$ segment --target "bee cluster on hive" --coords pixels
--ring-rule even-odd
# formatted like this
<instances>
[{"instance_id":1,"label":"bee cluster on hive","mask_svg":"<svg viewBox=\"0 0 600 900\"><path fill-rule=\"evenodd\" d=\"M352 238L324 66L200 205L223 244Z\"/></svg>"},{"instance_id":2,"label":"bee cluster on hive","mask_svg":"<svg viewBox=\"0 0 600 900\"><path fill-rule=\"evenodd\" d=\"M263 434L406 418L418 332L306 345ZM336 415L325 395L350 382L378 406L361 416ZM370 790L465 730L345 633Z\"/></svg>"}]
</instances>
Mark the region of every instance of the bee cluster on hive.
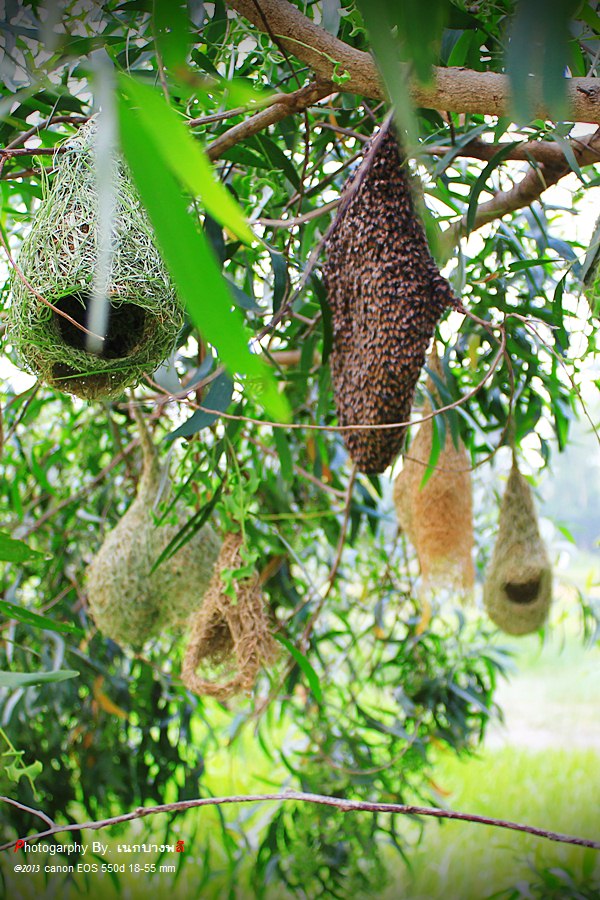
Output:
<instances>
[{"instance_id":1,"label":"bee cluster on hive","mask_svg":"<svg viewBox=\"0 0 600 900\"><path fill-rule=\"evenodd\" d=\"M333 349L330 357L334 394L341 426L390 424L409 420L416 385L438 321L448 307L462 308L431 256L422 225L415 211L406 163L389 123L374 139L365 159L345 189L338 213L325 242L327 256L323 274L333 319ZM360 471L371 473L381 473L401 452L406 426L386 429L359 429L345 432L345 445Z\"/></svg>"}]
</instances>

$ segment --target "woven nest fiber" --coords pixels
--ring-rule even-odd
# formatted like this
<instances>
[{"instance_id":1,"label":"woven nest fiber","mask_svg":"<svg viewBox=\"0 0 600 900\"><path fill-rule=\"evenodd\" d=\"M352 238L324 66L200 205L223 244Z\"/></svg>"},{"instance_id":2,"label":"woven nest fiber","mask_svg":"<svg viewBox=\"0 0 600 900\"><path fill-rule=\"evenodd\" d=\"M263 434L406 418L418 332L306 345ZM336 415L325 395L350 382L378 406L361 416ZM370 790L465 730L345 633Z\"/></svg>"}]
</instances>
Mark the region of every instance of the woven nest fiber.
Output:
<instances>
[{"instance_id":1,"label":"woven nest fiber","mask_svg":"<svg viewBox=\"0 0 600 900\"><path fill-rule=\"evenodd\" d=\"M436 324L447 307L461 307L432 259L421 222L415 212L406 165L393 132L387 124L376 137L361 166L346 187L337 216L326 240L327 258L323 273L333 319L332 379L339 418L341 425L405 422L409 421L414 392ZM362 472L381 473L400 453L407 428L351 431L344 435L350 455Z\"/></svg>"},{"instance_id":2,"label":"woven nest fiber","mask_svg":"<svg viewBox=\"0 0 600 900\"><path fill-rule=\"evenodd\" d=\"M108 534L86 573L88 604L95 623L101 632L118 643L139 650L148 639L159 635L168 627L180 628L186 625L192 613L198 609L211 578L220 547L220 541L210 526L206 525L151 574L151 569L159 556L184 523L184 519L175 523L156 525L152 509L158 494L161 475L156 453L144 425L142 439L144 463L135 499L116 527Z\"/></svg>"},{"instance_id":3,"label":"woven nest fiber","mask_svg":"<svg viewBox=\"0 0 600 900\"><path fill-rule=\"evenodd\" d=\"M472 555L474 545L472 491L469 457L461 440L456 448L451 436L447 434L444 446L440 452L433 471L425 484L421 487L431 455L433 438L433 420L429 419L422 423L404 459L404 466L394 483L394 501L399 523L416 550L425 589L449 588L466 594L472 589L475 576ZM426 404L423 411L426 416L432 412L430 404Z\"/></svg>"},{"instance_id":4,"label":"woven nest fiber","mask_svg":"<svg viewBox=\"0 0 600 900\"><path fill-rule=\"evenodd\" d=\"M17 265L29 286L13 271L11 278L10 339L26 369L53 387L89 400L120 397L125 387L136 384L144 374L154 371L171 350L183 321L183 312L154 241L152 230L130 178L122 162L116 166L116 197L113 240L114 248L109 293L110 305L108 327L100 356L85 350L86 334L41 301L33 291L81 325L86 326L97 253L98 196L93 162L94 123L89 123L67 142L57 159L55 175L18 255Z\"/></svg>"},{"instance_id":5,"label":"woven nest fiber","mask_svg":"<svg viewBox=\"0 0 600 900\"><path fill-rule=\"evenodd\" d=\"M503 631L513 635L522 635L536 631L544 624L549 612L552 596L552 572L545 546L540 536L536 514L530 487L514 460L504 493L500 512L498 532L492 559L486 575L484 590L484 603L489 616Z\"/></svg>"},{"instance_id":6,"label":"woven nest fiber","mask_svg":"<svg viewBox=\"0 0 600 900\"><path fill-rule=\"evenodd\" d=\"M231 533L225 537L216 565L213 578L206 592L202 606L191 623L191 634L182 669L182 679L185 685L196 694L211 696L222 701L242 692L249 691L254 685L261 667L273 663L278 654L277 647L269 629L258 575L234 581L236 596L235 600L225 593L222 572L226 570L234 570L242 565L240 555L243 539L241 534ZM197 674L200 667L202 674Z\"/></svg>"}]
</instances>

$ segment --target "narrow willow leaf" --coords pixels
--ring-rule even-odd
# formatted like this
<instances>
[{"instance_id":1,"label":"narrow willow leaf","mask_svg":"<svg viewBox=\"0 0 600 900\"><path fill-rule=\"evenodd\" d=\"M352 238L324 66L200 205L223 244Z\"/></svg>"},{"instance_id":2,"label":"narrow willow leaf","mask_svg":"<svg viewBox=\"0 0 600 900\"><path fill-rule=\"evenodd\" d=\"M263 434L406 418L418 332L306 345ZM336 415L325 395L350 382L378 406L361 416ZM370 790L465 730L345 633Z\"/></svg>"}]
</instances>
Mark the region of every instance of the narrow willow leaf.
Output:
<instances>
[{"instance_id":1,"label":"narrow willow leaf","mask_svg":"<svg viewBox=\"0 0 600 900\"><path fill-rule=\"evenodd\" d=\"M126 100L130 109L134 108L140 123L151 137L156 150L173 173L194 196L200 197L204 205L213 218L246 243L250 244L255 240L241 210L226 187L216 179L210 162L184 123L157 90L123 73L119 78L121 100Z\"/></svg>"},{"instance_id":2,"label":"narrow willow leaf","mask_svg":"<svg viewBox=\"0 0 600 900\"><path fill-rule=\"evenodd\" d=\"M171 73L175 75L185 67L190 39L190 24L188 16L188 5L186 0L152 0L152 28L158 55L163 65Z\"/></svg>"},{"instance_id":3,"label":"narrow willow leaf","mask_svg":"<svg viewBox=\"0 0 600 900\"><path fill-rule=\"evenodd\" d=\"M16 620L40 629L48 630L59 633L66 633L83 637L85 632L70 623L59 622L20 606L0 599L0 612L4 614L7 618Z\"/></svg>"},{"instance_id":4,"label":"narrow willow leaf","mask_svg":"<svg viewBox=\"0 0 600 900\"><path fill-rule=\"evenodd\" d=\"M277 633L273 633L273 637L283 645L288 651L305 675L309 684L311 690L315 698L319 704L323 704L323 694L318 675L309 661L288 639Z\"/></svg>"},{"instance_id":5,"label":"narrow willow leaf","mask_svg":"<svg viewBox=\"0 0 600 900\"><path fill-rule=\"evenodd\" d=\"M186 201L174 176L164 161L154 141L155 130L146 126L146 120L130 107L122 92L119 97L119 118L122 149L155 231L158 242L177 289L192 319L205 339L216 347L225 366L231 374L245 375L265 408L273 417L287 421L289 417L289 408L284 397L278 393L277 384L267 364L249 350L247 333L240 315L232 308L232 298L205 235L198 231L188 211Z\"/></svg>"},{"instance_id":6,"label":"narrow willow leaf","mask_svg":"<svg viewBox=\"0 0 600 900\"><path fill-rule=\"evenodd\" d=\"M219 412L224 412L231 402L233 394L233 382L225 373L214 379L202 404L208 410L213 410L217 412L208 412L203 409L196 410L190 418L175 430L167 435L167 440L172 440L179 437L189 437L204 428L214 423L219 417Z\"/></svg>"},{"instance_id":7,"label":"narrow willow leaf","mask_svg":"<svg viewBox=\"0 0 600 900\"><path fill-rule=\"evenodd\" d=\"M36 558L44 558L44 554L30 548L27 544L22 541L14 539L4 532L0 532L0 561L4 561L18 563L30 560Z\"/></svg>"},{"instance_id":8,"label":"narrow willow leaf","mask_svg":"<svg viewBox=\"0 0 600 900\"><path fill-rule=\"evenodd\" d=\"M74 670L57 670L50 672L46 672L28 673L20 672L0 671L0 687L3 687L12 689L40 684L59 682L77 677L80 673Z\"/></svg>"},{"instance_id":9,"label":"narrow willow leaf","mask_svg":"<svg viewBox=\"0 0 600 900\"><path fill-rule=\"evenodd\" d=\"M399 55L400 51L399 45L392 33L395 24L392 6L387 0L357 0L357 5L361 12L369 33L371 44L375 59L390 98L394 106L394 118L401 131L405 130L407 134L407 143L411 145L416 144L418 131L411 98L409 93L405 70L400 61Z\"/></svg>"},{"instance_id":10,"label":"narrow willow leaf","mask_svg":"<svg viewBox=\"0 0 600 900\"><path fill-rule=\"evenodd\" d=\"M516 141L507 144L492 157L478 177L471 192L467 213L466 222L466 236L470 233L474 225L479 197L487 182L489 175L499 166L512 150L520 142Z\"/></svg>"}]
</instances>

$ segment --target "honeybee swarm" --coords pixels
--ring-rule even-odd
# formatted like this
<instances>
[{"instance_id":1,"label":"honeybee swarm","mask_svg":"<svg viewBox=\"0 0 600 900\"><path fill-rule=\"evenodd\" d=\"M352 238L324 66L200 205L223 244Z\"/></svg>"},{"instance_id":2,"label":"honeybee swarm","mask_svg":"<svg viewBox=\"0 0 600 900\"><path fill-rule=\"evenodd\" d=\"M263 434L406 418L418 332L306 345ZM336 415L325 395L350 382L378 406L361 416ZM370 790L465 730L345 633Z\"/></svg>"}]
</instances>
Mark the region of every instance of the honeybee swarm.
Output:
<instances>
[{"instance_id":1,"label":"honeybee swarm","mask_svg":"<svg viewBox=\"0 0 600 900\"><path fill-rule=\"evenodd\" d=\"M335 399L341 426L408 422L415 389L436 324L447 306L461 307L432 258L422 226L414 207L406 164L393 133L387 125L376 138L361 167L347 185L337 217L326 240L326 261L323 274L333 318L333 350L330 358ZM381 473L401 451L406 427L345 432L345 444L361 472Z\"/></svg>"}]
</instances>

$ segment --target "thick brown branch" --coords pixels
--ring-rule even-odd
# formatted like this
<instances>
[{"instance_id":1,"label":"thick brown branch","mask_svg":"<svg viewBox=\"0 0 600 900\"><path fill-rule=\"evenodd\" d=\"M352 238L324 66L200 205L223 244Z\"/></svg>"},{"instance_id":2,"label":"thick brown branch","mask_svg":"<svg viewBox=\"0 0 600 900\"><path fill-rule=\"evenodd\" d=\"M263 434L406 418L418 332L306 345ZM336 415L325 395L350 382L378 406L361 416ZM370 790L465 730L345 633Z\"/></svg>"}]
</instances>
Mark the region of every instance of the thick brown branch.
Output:
<instances>
[{"instance_id":1,"label":"thick brown branch","mask_svg":"<svg viewBox=\"0 0 600 900\"><path fill-rule=\"evenodd\" d=\"M106 819L79 824L57 825L45 831L0 845L0 851L7 850L57 833L99 829L113 825L162 813L175 813L198 807L271 801L280 802L302 802L331 807L347 812L361 811L418 816L457 820L492 826L529 834L553 841L587 847L600 851L600 842L549 831L545 829L484 816L431 807L424 807L401 804L350 800L311 793L291 791L283 793L201 798L148 807L139 807L132 812ZM11 803L9 798L0 796L0 801Z\"/></svg>"},{"instance_id":2,"label":"thick brown branch","mask_svg":"<svg viewBox=\"0 0 600 900\"><path fill-rule=\"evenodd\" d=\"M567 161L563 148L556 142L531 140L519 144L507 153L504 159L519 161L529 161L533 159L540 163L554 165L563 163ZM455 150L453 158L469 158L489 161L497 153L507 146L507 142L492 143L476 139ZM580 166L587 165L600 161L600 145L597 145L597 136L594 132L568 142L575 154L582 154L578 160ZM428 156L437 156L442 157L454 148L449 145L429 145L425 144L419 147L419 151Z\"/></svg>"},{"instance_id":3,"label":"thick brown branch","mask_svg":"<svg viewBox=\"0 0 600 900\"><path fill-rule=\"evenodd\" d=\"M376 99L383 99L385 94L376 66L370 54L356 49L334 37L318 26L286 0L227 0L229 6L242 15L261 31L267 32L266 21L269 29L286 50L311 67L320 79L331 81L334 74L348 73L350 77L343 87L345 91ZM415 105L428 108L493 115L506 115L509 106L510 96L508 79L504 75L461 68L435 68L432 86L427 88L412 81L411 92ZM568 78L567 89L570 105L568 116L571 120L600 124L600 86L597 78ZM541 103L536 110L536 118L548 118L548 112Z\"/></svg>"},{"instance_id":4,"label":"thick brown branch","mask_svg":"<svg viewBox=\"0 0 600 900\"><path fill-rule=\"evenodd\" d=\"M500 191L490 200L478 206L472 230L476 230L489 222L506 214L528 206L540 197L543 192L571 172L571 167L564 157L555 161L532 166L518 183L508 191ZM600 128L595 134L588 138L586 143L572 142L572 148L579 165L585 165L598 160L600 149ZM444 234L444 242L449 249L466 233L467 219L465 214L460 220L452 224Z\"/></svg>"},{"instance_id":5,"label":"thick brown branch","mask_svg":"<svg viewBox=\"0 0 600 900\"><path fill-rule=\"evenodd\" d=\"M207 148L208 156L214 161L234 145L292 114L303 110L332 93L337 88L330 82L315 82L289 94L280 95L281 99L277 102L262 110L234 126L214 140Z\"/></svg>"}]
</instances>

